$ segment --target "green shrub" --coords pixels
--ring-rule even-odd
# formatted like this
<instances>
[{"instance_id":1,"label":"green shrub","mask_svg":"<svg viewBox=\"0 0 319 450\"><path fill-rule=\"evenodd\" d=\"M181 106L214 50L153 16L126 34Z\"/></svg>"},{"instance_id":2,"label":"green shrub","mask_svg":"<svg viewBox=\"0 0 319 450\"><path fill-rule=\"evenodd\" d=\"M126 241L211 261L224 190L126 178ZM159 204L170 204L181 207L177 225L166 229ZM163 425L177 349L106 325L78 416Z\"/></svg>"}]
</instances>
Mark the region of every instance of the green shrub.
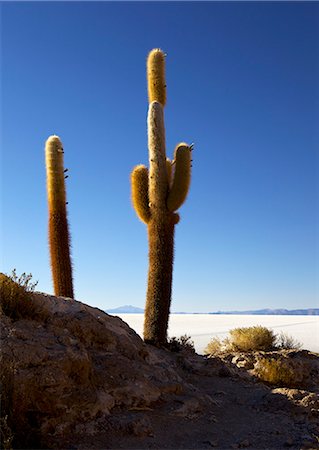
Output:
<instances>
[{"instance_id":1,"label":"green shrub","mask_svg":"<svg viewBox=\"0 0 319 450\"><path fill-rule=\"evenodd\" d=\"M191 353L195 353L194 343L191 339L191 336L189 336L185 334L185 335L180 336L179 338L173 337L168 340L167 347L170 351L175 352L179 352L183 351L183 350Z\"/></svg>"},{"instance_id":2,"label":"green shrub","mask_svg":"<svg viewBox=\"0 0 319 450\"><path fill-rule=\"evenodd\" d=\"M0 302L2 313L9 317L14 321L25 318L32 318L36 315L37 308L33 300L32 295L37 284L37 282L32 282L32 275L24 273L18 278L15 268L10 276L0 273Z\"/></svg>"}]
</instances>

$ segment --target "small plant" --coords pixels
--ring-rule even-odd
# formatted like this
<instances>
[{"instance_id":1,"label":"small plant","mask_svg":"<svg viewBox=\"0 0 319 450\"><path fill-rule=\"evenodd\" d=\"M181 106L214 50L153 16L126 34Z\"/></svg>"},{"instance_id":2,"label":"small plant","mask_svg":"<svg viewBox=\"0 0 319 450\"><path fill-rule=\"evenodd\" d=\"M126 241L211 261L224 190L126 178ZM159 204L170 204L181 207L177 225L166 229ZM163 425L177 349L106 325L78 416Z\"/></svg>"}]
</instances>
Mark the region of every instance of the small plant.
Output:
<instances>
[{"instance_id":1,"label":"small plant","mask_svg":"<svg viewBox=\"0 0 319 450\"><path fill-rule=\"evenodd\" d=\"M204 354L207 355L217 355L221 353L222 351L223 341L221 341L221 339L217 337L214 337L208 344L204 350Z\"/></svg>"},{"instance_id":2,"label":"small plant","mask_svg":"<svg viewBox=\"0 0 319 450\"><path fill-rule=\"evenodd\" d=\"M175 352L180 352L184 350L191 353L195 353L194 343L191 339L191 336L189 336L185 334L185 335L180 336L179 338L173 337L168 340L167 347L170 351Z\"/></svg>"},{"instance_id":3,"label":"small plant","mask_svg":"<svg viewBox=\"0 0 319 450\"><path fill-rule=\"evenodd\" d=\"M299 350L302 348L302 344L298 341L296 340L292 337L283 332L281 332L276 338L276 348L281 349L290 349Z\"/></svg>"},{"instance_id":4,"label":"small plant","mask_svg":"<svg viewBox=\"0 0 319 450\"><path fill-rule=\"evenodd\" d=\"M15 268L10 276L0 273L0 302L2 313L14 320L18 320L24 318L31 318L35 315L37 308L32 299L32 295L38 282L32 282L32 274L28 274L24 273L20 276L17 275Z\"/></svg>"},{"instance_id":5,"label":"small plant","mask_svg":"<svg viewBox=\"0 0 319 450\"><path fill-rule=\"evenodd\" d=\"M291 349L298 350L302 348L302 344L290 336L282 332L278 335L275 335L272 330L262 326L252 326L254 327L236 328L229 331L230 336L222 340L216 337L212 339L204 350L204 354L208 355L217 355L221 353L260 351L269 351L287 349Z\"/></svg>"},{"instance_id":6,"label":"small plant","mask_svg":"<svg viewBox=\"0 0 319 450\"><path fill-rule=\"evenodd\" d=\"M282 360L272 358L270 359L263 358L255 369L254 371L256 376L263 381L275 385L289 387L297 387L295 372L293 368L286 362Z\"/></svg>"},{"instance_id":7,"label":"small plant","mask_svg":"<svg viewBox=\"0 0 319 450\"><path fill-rule=\"evenodd\" d=\"M275 340L276 338L272 330L262 326L254 326L252 327L240 328L236 328L230 331L230 336L229 340L231 348L235 351L243 351L243 352L260 350L263 351L269 351L273 349L275 345Z\"/></svg>"}]
</instances>

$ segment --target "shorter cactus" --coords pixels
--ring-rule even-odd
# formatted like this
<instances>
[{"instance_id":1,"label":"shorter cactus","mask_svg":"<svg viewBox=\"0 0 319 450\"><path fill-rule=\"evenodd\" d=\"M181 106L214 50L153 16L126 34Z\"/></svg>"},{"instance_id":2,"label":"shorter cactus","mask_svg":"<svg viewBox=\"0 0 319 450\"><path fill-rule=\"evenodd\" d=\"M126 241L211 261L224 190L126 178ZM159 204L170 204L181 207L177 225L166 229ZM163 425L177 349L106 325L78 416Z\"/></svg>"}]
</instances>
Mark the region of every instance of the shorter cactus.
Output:
<instances>
[{"instance_id":1,"label":"shorter cactus","mask_svg":"<svg viewBox=\"0 0 319 450\"><path fill-rule=\"evenodd\" d=\"M65 171L63 165L63 148L62 143L58 136L53 135L46 140L45 150L47 181L48 207L49 211L49 241L53 282L55 296L74 297L73 289L72 270L70 252L70 240L67 217L66 204L65 179Z\"/></svg>"}]
</instances>

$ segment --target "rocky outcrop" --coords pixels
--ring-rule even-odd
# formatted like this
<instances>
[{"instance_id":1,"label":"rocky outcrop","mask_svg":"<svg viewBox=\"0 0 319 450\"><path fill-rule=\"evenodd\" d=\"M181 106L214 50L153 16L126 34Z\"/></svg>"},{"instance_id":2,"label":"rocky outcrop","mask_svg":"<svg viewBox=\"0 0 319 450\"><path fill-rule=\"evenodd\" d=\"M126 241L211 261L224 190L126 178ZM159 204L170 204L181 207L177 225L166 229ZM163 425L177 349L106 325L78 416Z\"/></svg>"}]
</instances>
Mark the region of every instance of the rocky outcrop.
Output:
<instances>
[{"instance_id":1,"label":"rocky outcrop","mask_svg":"<svg viewBox=\"0 0 319 450\"><path fill-rule=\"evenodd\" d=\"M141 339L128 325L118 318L74 300L35 293L33 299L36 314L34 318L13 321L1 313L1 360L2 404L9 415L8 422L14 428L16 448L65 448L82 449L131 448L225 448L279 448L291 441L290 447L301 448L302 436L308 434L311 445L315 442L313 427L317 419L318 397L316 391L279 388L256 383L257 378L253 374L262 352L248 356L234 355L223 358L207 358L185 351L177 353L147 345ZM316 363L318 359L301 352L292 357L299 363L302 359L312 361L310 381L314 381ZM284 414L285 424L272 434L271 424L278 421L279 414Z\"/></svg>"},{"instance_id":2,"label":"rocky outcrop","mask_svg":"<svg viewBox=\"0 0 319 450\"><path fill-rule=\"evenodd\" d=\"M13 380L13 416L18 420L17 427L48 445L57 442L60 438L81 425L84 432L84 423L91 423L95 419L119 409L149 408L170 392L181 392L189 386L180 376L167 352L146 345L136 333L118 317L110 316L98 309L74 300L34 293L34 302L38 305L42 319L12 321L4 315L1 316L1 337L2 363L11 369L10 375ZM28 440L29 436L25 435L22 439Z\"/></svg>"},{"instance_id":3,"label":"rocky outcrop","mask_svg":"<svg viewBox=\"0 0 319 450\"><path fill-rule=\"evenodd\" d=\"M245 378L251 376L274 385L302 388L316 388L319 384L319 359L317 354L304 350L283 349L274 351L236 352L230 352L220 353L219 358L226 363L232 372L241 375Z\"/></svg>"}]
</instances>

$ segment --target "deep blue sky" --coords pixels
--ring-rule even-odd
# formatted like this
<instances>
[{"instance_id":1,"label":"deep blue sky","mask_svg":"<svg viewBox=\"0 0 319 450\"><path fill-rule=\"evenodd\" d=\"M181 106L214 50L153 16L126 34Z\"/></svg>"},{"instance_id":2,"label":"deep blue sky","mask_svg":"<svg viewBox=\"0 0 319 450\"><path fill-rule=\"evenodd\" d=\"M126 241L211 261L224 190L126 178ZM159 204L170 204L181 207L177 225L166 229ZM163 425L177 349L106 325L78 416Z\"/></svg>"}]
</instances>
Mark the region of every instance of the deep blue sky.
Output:
<instances>
[{"instance_id":1,"label":"deep blue sky","mask_svg":"<svg viewBox=\"0 0 319 450\"><path fill-rule=\"evenodd\" d=\"M214 2L46 3L13 2L1 4L2 52L2 236L3 240L2 271L31 272L41 291L52 292L47 239L47 212L44 159L44 142L49 135L58 134L64 143L65 163L71 173L67 183L76 299L104 309L126 304L144 307L147 272L147 237L145 225L138 221L130 201L130 172L135 165L148 162L146 125L147 103L145 64L147 53L156 46L166 51L168 98L165 114L168 155L172 155L175 144L180 141L195 142L192 182L189 197L180 210L181 220L176 229L172 311L207 311L272 307L296 308L318 306L318 186L316 177L318 169L319 69L319 6L317 2L250 2L246 3Z\"/></svg>"}]
</instances>

